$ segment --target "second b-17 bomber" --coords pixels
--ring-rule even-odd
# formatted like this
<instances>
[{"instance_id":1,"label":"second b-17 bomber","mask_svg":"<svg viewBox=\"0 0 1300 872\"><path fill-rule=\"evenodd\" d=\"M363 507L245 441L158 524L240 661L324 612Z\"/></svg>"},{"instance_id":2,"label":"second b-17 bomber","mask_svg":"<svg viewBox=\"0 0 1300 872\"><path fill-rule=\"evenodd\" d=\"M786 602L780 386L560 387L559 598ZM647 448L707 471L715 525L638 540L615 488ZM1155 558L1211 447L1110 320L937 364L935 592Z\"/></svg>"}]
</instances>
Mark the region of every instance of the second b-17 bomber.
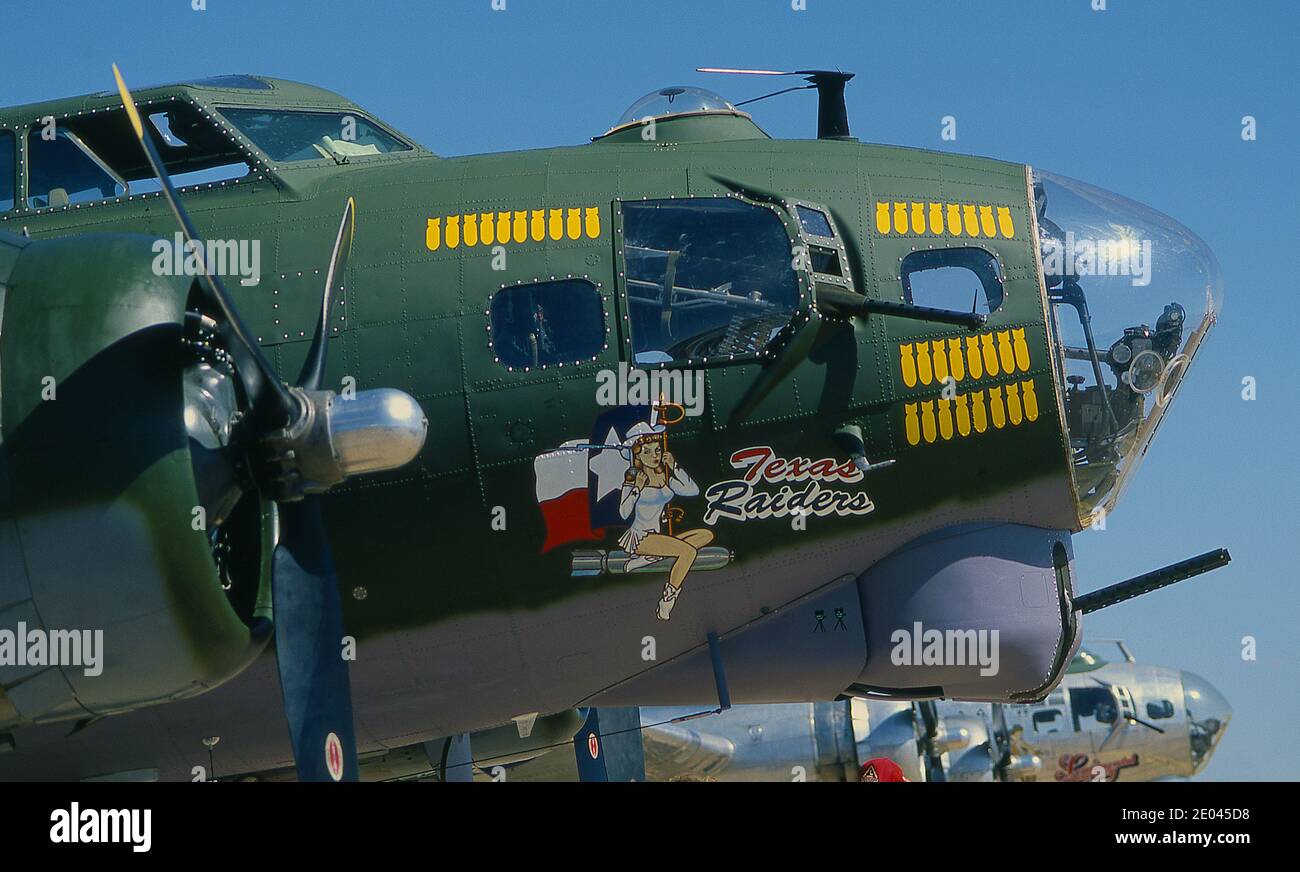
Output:
<instances>
[{"instance_id":1,"label":"second b-17 bomber","mask_svg":"<svg viewBox=\"0 0 1300 872\"><path fill-rule=\"evenodd\" d=\"M444 159L337 94L291 82L242 74L0 109L0 778L199 778L291 772L301 779L356 780L374 756L414 748L447 777L474 758L467 734L513 722L523 743L550 717L576 711L578 753L594 760L629 706L702 707L833 699L1042 701L1077 653L1082 614L1227 562L1218 550L1088 595L1077 592L1071 537L1110 510L1135 473L1216 316L1222 295L1215 257L1190 230L1154 210L1092 186L1018 163L860 142L851 135L842 95L851 73L802 71L819 100L816 139L773 140L742 110L710 91L676 86L650 93L590 144Z\"/></svg>"}]
</instances>

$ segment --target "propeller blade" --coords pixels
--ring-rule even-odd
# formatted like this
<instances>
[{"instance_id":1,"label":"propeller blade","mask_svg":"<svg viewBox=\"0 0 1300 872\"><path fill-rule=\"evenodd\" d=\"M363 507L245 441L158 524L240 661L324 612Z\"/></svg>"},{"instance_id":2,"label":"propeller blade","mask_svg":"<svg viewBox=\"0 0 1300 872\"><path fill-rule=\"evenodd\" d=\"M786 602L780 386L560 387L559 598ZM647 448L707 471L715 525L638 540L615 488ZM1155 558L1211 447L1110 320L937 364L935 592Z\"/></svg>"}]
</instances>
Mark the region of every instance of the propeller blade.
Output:
<instances>
[{"instance_id":1,"label":"propeller blade","mask_svg":"<svg viewBox=\"0 0 1300 872\"><path fill-rule=\"evenodd\" d=\"M221 312L224 320L222 327L236 341L227 343L227 351L235 357L236 367L251 403L262 424L282 425L297 415L297 403L290 395L250 334L221 280L207 271L206 258L199 257L199 281L211 303ZM182 230L187 252L202 244L202 240L181 203L151 136L147 135L133 97L115 63L112 70L132 129L161 185L163 195ZM282 420L273 420L272 415L278 416Z\"/></svg>"},{"instance_id":2,"label":"propeller blade","mask_svg":"<svg viewBox=\"0 0 1300 872\"><path fill-rule=\"evenodd\" d=\"M440 763L438 770L440 781L448 783L464 783L473 782L474 769L471 736L468 732L446 738L442 751Z\"/></svg>"},{"instance_id":3,"label":"propeller blade","mask_svg":"<svg viewBox=\"0 0 1300 872\"><path fill-rule=\"evenodd\" d=\"M309 494L299 502L279 504L280 539L274 551L272 586L276 640L276 652L285 712L288 721L298 777L300 781L355 781L359 777L347 660L342 658L343 623L341 601L331 552L326 538L319 497Z\"/></svg>"},{"instance_id":4,"label":"propeller blade","mask_svg":"<svg viewBox=\"0 0 1300 872\"><path fill-rule=\"evenodd\" d=\"M297 382L299 386L308 390L318 390L323 377L326 359L326 332L331 308L336 277L341 281L346 268L346 262L350 253L355 233L355 200L349 196L339 227L332 253L323 291L320 316L310 348Z\"/></svg>"},{"instance_id":5,"label":"propeller blade","mask_svg":"<svg viewBox=\"0 0 1300 872\"><path fill-rule=\"evenodd\" d=\"M596 708L589 709L585 722L574 736L574 750L579 778L582 782L630 781L641 782L646 781L644 751L641 729L640 711L638 707Z\"/></svg>"},{"instance_id":6,"label":"propeller blade","mask_svg":"<svg viewBox=\"0 0 1300 872\"><path fill-rule=\"evenodd\" d=\"M815 324L804 323L776 354L774 358L761 370L731 414L730 423L738 423L748 418L758 406L810 353L819 334L823 322L819 321Z\"/></svg>"}]
</instances>

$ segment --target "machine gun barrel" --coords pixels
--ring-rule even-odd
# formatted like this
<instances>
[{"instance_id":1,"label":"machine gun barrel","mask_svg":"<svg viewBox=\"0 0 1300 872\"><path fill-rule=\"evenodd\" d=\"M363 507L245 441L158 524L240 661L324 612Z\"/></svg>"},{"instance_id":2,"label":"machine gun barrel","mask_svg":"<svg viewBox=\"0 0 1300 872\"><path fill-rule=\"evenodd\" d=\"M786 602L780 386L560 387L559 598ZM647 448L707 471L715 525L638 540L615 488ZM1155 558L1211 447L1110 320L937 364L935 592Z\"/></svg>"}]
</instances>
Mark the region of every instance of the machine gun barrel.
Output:
<instances>
[{"instance_id":1,"label":"machine gun barrel","mask_svg":"<svg viewBox=\"0 0 1300 872\"><path fill-rule=\"evenodd\" d=\"M857 314L875 314L895 316L909 319L957 325L972 330L979 330L987 321L987 314L935 308L866 298L851 291L819 285L816 291L816 300L819 307L823 307L838 315L847 317Z\"/></svg>"},{"instance_id":2,"label":"machine gun barrel","mask_svg":"<svg viewBox=\"0 0 1300 872\"><path fill-rule=\"evenodd\" d=\"M1231 557L1227 549L1221 548L1129 579L1081 596L1074 600L1074 610L1082 614L1087 614L1132 598L1193 577L1230 563Z\"/></svg>"}]
</instances>

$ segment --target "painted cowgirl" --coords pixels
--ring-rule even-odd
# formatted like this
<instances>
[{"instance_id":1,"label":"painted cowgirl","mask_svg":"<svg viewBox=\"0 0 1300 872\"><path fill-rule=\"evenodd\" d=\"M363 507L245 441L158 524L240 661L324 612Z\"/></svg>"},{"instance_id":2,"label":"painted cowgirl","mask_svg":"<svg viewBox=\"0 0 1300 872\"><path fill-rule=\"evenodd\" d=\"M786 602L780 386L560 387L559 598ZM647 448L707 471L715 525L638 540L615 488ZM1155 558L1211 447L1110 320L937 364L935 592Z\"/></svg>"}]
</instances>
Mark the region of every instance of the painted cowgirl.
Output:
<instances>
[{"instance_id":1,"label":"painted cowgirl","mask_svg":"<svg viewBox=\"0 0 1300 872\"><path fill-rule=\"evenodd\" d=\"M700 549L713 540L713 532L706 529L695 529L672 535L662 533L662 517L674 497L690 497L699 494L699 487L666 450L662 432L645 424L638 424L630 430L627 442L631 450L631 463L621 490L620 515L631 524L618 542L625 551L636 556L628 565L629 570L666 558L674 558L656 613L659 620L668 620L685 578L694 564Z\"/></svg>"}]
</instances>

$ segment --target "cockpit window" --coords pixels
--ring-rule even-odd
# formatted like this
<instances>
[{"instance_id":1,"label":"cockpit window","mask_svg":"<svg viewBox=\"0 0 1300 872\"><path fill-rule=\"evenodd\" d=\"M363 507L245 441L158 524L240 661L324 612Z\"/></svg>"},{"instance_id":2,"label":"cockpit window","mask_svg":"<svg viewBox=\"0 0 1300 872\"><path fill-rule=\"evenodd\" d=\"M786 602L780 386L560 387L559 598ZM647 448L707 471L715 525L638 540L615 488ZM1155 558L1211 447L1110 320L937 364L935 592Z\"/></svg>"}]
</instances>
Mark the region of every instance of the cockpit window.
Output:
<instances>
[{"instance_id":1,"label":"cockpit window","mask_svg":"<svg viewBox=\"0 0 1300 872\"><path fill-rule=\"evenodd\" d=\"M737 199L720 197L632 202L622 203L623 233L630 335L634 361L645 364L708 358L728 358L760 352L790 321L800 302L798 278L793 266L792 243L783 223L773 210Z\"/></svg>"},{"instance_id":2,"label":"cockpit window","mask_svg":"<svg viewBox=\"0 0 1300 872\"><path fill-rule=\"evenodd\" d=\"M1050 306L1051 328L1059 379L1065 386L1065 408L1081 524L1089 524L1113 506L1146 450L1163 415L1221 307L1223 291L1215 257L1202 240L1176 221L1143 205L1075 180L1041 172L1033 174L1041 265Z\"/></svg>"},{"instance_id":3,"label":"cockpit window","mask_svg":"<svg viewBox=\"0 0 1300 872\"><path fill-rule=\"evenodd\" d=\"M33 208L55 207L157 191L161 187L142 152L123 109L61 119L48 118L33 125L28 136L28 205ZM168 174L178 187L231 180L246 176L251 170L243 155L212 121L188 104L169 103L165 109L151 110L145 106L146 131L153 138Z\"/></svg>"},{"instance_id":4,"label":"cockpit window","mask_svg":"<svg viewBox=\"0 0 1300 872\"><path fill-rule=\"evenodd\" d=\"M916 251L904 258L900 271L905 302L919 306L989 314L1001 306L1004 298L1003 279L996 257L979 248L953 248Z\"/></svg>"},{"instance_id":5,"label":"cockpit window","mask_svg":"<svg viewBox=\"0 0 1300 872\"><path fill-rule=\"evenodd\" d=\"M283 110L222 108L220 112L275 162L289 162L327 158L342 162L350 158L371 156L411 150L411 146L387 132L357 113L290 111Z\"/></svg>"},{"instance_id":6,"label":"cockpit window","mask_svg":"<svg viewBox=\"0 0 1300 872\"><path fill-rule=\"evenodd\" d=\"M109 198L124 193L127 187L124 179L109 170L105 162L68 129L41 125L31 131L28 139L29 183L28 205L33 208L59 207Z\"/></svg>"},{"instance_id":7,"label":"cockpit window","mask_svg":"<svg viewBox=\"0 0 1300 872\"><path fill-rule=\"evenodd\" d=\"M15 188L16 170L15 157L16 153L15 138L12 133L5 131L0 131L0 211L7 211L13 208L15 204Z\"/></svg>"}]
</instances>

